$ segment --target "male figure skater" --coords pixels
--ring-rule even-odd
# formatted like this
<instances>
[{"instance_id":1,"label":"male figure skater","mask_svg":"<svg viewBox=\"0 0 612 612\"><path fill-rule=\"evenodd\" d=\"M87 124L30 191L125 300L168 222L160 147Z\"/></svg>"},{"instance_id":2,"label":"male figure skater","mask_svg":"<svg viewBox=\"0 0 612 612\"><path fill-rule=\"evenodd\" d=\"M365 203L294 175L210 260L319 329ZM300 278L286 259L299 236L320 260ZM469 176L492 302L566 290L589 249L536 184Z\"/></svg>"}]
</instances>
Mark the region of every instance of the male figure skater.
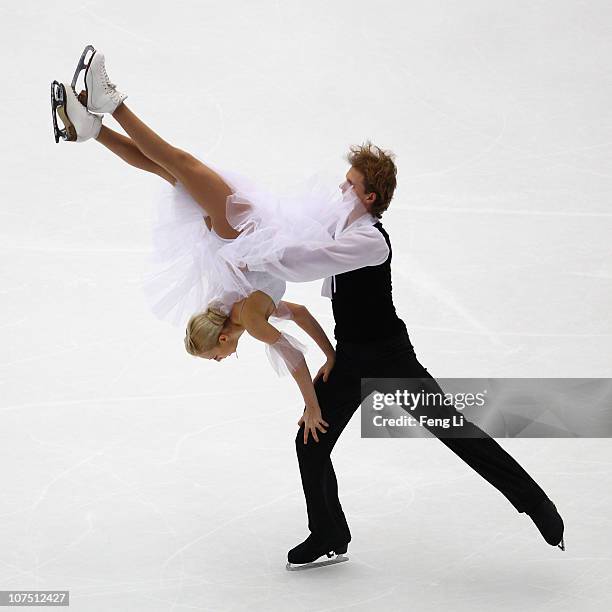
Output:
<instances>
[{"instance_id":1,"label":"male figure skater","mask_svg":"<svg viewBox=\"0 0 612 612\"><path fill-rule=\"evenodd\" d=\"M346 259L348 271L324 280L322 295L330 297L335 321L334 335L336 340L335 364L325 381L323 376L315 377L315 388L327 431L305 432L303 421L295 439L296 449L307 508L310 536L288 553L288 569L322 564L313 562L323 555L343 555L352 537L338 497L337 483L330 455L335 443L361 402L361 378L421 378L428 382L420 388L441 393L439 386L417 359L404 322L397 316L392 298L391 265L392 252L389 236L379 221L368 230L378 236L379 246L372 249L372 233L365 239L363 234L339 246L334 256ZM547 542L564 550L563 522L551 500L522 467L494 440L464 418L462 427L454 429L451 438L436 426L426 427L450 449L503 494L518 511L529 515ZM379 219L388 207L396 186L396 168L391 155L368 143L353 147L347 158L351 167L346 177L369 212ZM433 417L459 415L455 407L423 408L422 413ZM417 419L420 412L412 413Z\"/></svg>"}]
</instances>

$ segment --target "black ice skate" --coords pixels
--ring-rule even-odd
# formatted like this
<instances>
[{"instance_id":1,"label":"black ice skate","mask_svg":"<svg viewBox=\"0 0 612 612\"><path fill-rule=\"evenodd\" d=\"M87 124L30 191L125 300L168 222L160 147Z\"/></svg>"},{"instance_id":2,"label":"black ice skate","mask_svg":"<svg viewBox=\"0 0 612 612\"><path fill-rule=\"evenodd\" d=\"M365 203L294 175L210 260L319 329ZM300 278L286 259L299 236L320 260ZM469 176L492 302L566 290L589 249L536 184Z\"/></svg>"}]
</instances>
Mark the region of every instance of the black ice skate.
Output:
<instances>
[{"instance_id":1,"label":"black ice skate","mask_svg":"<svg viewBox=\"0 0 612 612\"><path fill-rule=\"evenodd\" d=\"M288 562L285 568L290 571L302 570L307 569L340 563L350 559L345 555L348 547L347 543L336 545L325 543L315 539L311 534L306 540L288 552ZM328 556L328 560L316 561L324 555Z\"/></svg>"},{"instance_id":2,"label":"black ice skate","mask_svg":"<svg viewBox=\"0 0 612 612\"><path fill-rule=\"evenodd\" d=\"M553 546L557 546L564 551L565 549L563 536L564 532L564 524L562 519L558 512L554 503L548 497L531 511L527 513L533 521L548 544Z\"/></svg>"}]
</instances>

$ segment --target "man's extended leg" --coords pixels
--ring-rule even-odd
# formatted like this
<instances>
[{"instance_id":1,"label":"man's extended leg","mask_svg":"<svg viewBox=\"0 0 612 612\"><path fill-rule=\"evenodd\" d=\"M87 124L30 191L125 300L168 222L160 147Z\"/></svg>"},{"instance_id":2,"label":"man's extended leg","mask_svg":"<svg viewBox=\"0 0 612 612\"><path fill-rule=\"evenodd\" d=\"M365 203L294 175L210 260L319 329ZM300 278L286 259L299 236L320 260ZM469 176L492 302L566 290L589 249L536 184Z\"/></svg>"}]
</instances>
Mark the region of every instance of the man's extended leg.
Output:
<instances>
[{"instance_id":1,"label":"man's extended leg","mask_svg":"<svg viewBox=\"0 0 612 612\"><path fill-rule=\"evenodd\" d=\"M459 417L458 421L464 424L449 431L440 425L427 423L425 427L451 450L504 495L516 509L529 515L548 544L564 549L564 523L554 504L534 480L499 444L473 423L464 418L454 407L438 403L420 404L407 409L417 420L422 416L432 417L442 424L447 419L453 423L453 417ZM362 358L365 365L362 371L363 378L379 379L379 383L371 380L368 388L363 390L363 398L373 391L394 392L398 389L417 394L421 392L443 395L443 391L435 380L418 361L406 332L395 340L391 344L373 352L367 349L355 351ZM404 387L398 387L401 382L396 379L413 379Z\"/></svg>"},{"instance_id":2,"label":"man's extended leg","mask_svg":"<svg viewBox=\"0 0 612 612\"><path fill-rule=\"evenodd\" d=\"M520 464L493 439L474 424L463 418L463 426L453 429L452 437L448 437L446 430L425 426L451 450L504 495L519 512L528 514L547 543L565 550L564 543L564 523L554 504L530 475L522 468ZM442 394L440 387L423 366L418 362L414 353L407 352L397 363L406 376L425 378L425 388L438 394ZM424 411L415 410L415 416L426 414L444 419L463 416L452 406L438 406L431 410L427 407Z\"/></svg>"},{"instance_id":3,"label":"man's extended leg","mask_svg":"<svg viewBox=\"0 0 612 612\"><path fill-rule=\"evenodd\" d=\"M463 426L452 428L452 434L445 428L425 425L429 431L480 475L502 493L519 512L529 512L546 498L546 494L527 472L492 438L473 423L463 418ZM430 392L444 394L438 384L428 371L419 363L413 350L402 350L389 363L388 376L401 376L407 378L416 378L425 381L420 388ZM423 415L440 419L457 417L461 420L462 415L453 405L421 406L410 413L417 418ZM418 389L411 389L413 393Z\"/></svg>"},{"instance_id":4,"label":"man's extended leg","mask_svg":"<svg viewBox=\"0 0 612 612\"><path fill-rule=\"evenodd\" d=\"M463 425L449 430L437 425L425 425L425 427L451 450L504 495L519 512L529 512L547 498L545 493L524 469L493 439L473 423L469 421L453 406L435 404L426 405L422 403L409 413L417 419L422 416L444 419L456 417L463 421ZM443 395L443 392L435 380L417 359L411 343L407 341L378 356L372 370L368 377L377 377L415 379L407 391L414 393L421 391Z\"/></svg>"}]
</instances>

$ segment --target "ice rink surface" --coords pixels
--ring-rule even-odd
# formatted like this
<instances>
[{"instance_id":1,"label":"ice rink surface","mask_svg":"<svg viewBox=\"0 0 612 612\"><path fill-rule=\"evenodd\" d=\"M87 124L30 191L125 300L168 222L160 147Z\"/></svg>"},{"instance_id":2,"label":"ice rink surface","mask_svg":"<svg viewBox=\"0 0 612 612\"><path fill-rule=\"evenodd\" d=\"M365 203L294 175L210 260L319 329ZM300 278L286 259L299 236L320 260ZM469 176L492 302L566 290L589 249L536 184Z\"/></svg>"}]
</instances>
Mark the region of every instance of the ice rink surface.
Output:
<instances>
[{"instance_id":1,"label":"ice rink surface","mask_svg":"<svg viewBox=\"0 0 612 612\"><path fill-rule=\"evenodd\" d=\"M105 53L110 79L129 95L128 106L174 145L257 178L272 187L288 185L323 167L344 177L348 145L368 140L397 154L398 189L383 222L392 240L394 299L421 362L436 377L610 377L612 181L612 7L606 1L324 2L4 2L0 8L0 44L3 84L1 248L0 465L0 589L70 589L72 609L80 611L328 611L439 610L602 611L612 609L612 451L609 439L513 439L500 442L533 476L556 503L566 523L566 553L547 545L529 520L437 440L361 440L357 414L333 451L341 498L353 535L347 564L304 572L285 572L286 552L307 536L305 505L293 443L302 404L294 381L275 377L259 341L243 337L236 358L221 364L191 357L184 350L182 333L148 312L139 283L148 248L151 200L162 180L126 165L97 143L53 143L48 86L53 79L70 80L82 48L89 42ZM286 299L306 303L331 337L333 325L329 300L319 296L320 282L289 286ZM308 341L310 370L320 367L323 355Z\"/></svg>"}]
</instances>

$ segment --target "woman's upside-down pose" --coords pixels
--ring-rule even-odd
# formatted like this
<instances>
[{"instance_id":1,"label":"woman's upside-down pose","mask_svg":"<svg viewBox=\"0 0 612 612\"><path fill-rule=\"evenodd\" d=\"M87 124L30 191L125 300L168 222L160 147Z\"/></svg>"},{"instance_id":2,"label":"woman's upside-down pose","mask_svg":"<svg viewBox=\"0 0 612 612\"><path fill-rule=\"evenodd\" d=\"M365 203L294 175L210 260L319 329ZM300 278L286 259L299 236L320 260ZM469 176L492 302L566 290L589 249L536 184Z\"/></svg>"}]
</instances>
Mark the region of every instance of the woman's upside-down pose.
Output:
<instances>
[{"instance_id":1,"label":"woman's upside-down pose","mask_svg":"<svg viewBox=\"0 0 612 612\"><path fill-rule=\"evenodd\" d=\"M298 340L271 325L268 318L291 319L309 334L328 358L315 377L326 380L335 362L335 350L320 325L303 305L282 301L287 279L298 282L328 277L367 265L381 264L389 252L371 229L376 220L353 187L355 169L350 169L340 189L333 192L315 187L282 207L276 198L235 173L203 163L193 155L166 142L131 111L124 102L127 96L119 92L106 73L103 54L87 45L71 83L52 82L52 110L55 138L79 142L95 139L132 166L158 175L170 184L158 204L159 217L153 231L154 255L153 271L145 277L144 290L156 315L177 324L186 324L185 347L191 355L220 361L234 352L244 331L266 344L266 355L279 375L290 371L304 397L305 411L298 424L304 424L304 443L310 434L318 442L317 431L325 433L328 424L323 420L311 376L303 356L305 348ZM102 124L102 114L111 114L129 136L124 136ZM82 69L86 88L77 96L74 84ZM56 114L65 126L58 129ZM359 237L359 248L356 252L354 237Z\"/></svg>"}]
</instances>

